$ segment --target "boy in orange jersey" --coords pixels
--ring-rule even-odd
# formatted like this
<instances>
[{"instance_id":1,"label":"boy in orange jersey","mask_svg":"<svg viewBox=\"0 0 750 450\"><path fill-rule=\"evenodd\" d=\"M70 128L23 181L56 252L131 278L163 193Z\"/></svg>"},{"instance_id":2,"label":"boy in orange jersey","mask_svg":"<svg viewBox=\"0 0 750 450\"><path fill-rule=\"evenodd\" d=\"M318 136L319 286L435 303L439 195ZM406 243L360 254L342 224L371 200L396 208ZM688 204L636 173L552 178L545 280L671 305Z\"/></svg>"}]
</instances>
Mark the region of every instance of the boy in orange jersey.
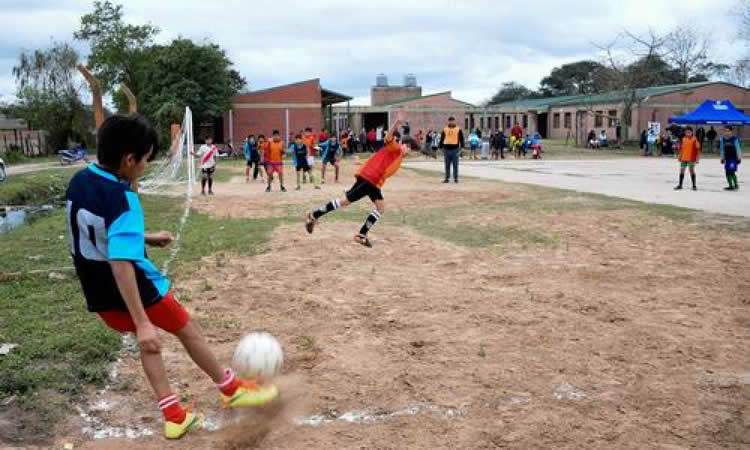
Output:
<instances>
[{"instance_id":1,"label":"boy in orange jersey","mask_svg":"<svg viewBox=\"0 0 750 450\"><path fill-rule=\"evenodd\" d=\"M399 144L400 135L397 131L403 122L398 119L387 135L385 141L386 145L363 164L355 176L357 180L350 190L346 192L344 199L335 199L307 214L306 227L308 233L312 233L317 222L323 215L340 208L345 207L367 196L372 200L376 207L368 216L358 234L354 236L355 242L367 247L373 247L367 235L369 231L382 216L385 208L384 200L381 189L386 179L393 175L400 167L404 156L411 150L416 150L419 144L407 135Z\"/></svg>"},{"instance_id":2,"label":"boy in orange jersey","mask_svg":"<svg viewBox=\"0 0 750 450\"><path fill-rule=\"evenodd\" d=\"M679 184L673 189L678 190L682 190L686 167L689 168L692 182L692 188L695 192L697 190L696 181L695 166L699 160L701 149L700 144L693 135L693 130L691 127L687 127L685 131L685 135L682 140L680 147L679 155L680 167Z\"/></svg>"},{"instance_id":3,"label":"boy in orange jersey","mask_svg":"<svg viewBox=\"0 0 750 450\"><path fill-rule=\"evenodd\" d=\"M266 153L267 157L265 161L268 180L266 192L271 192L271 187L275 172L279 177L280 189L282 192L286 192L286 188L284 187L283 170L283 164L284 144L280 137L279 131L274 129L270 143L268 141Z\"/></svg>"}]
</instances>

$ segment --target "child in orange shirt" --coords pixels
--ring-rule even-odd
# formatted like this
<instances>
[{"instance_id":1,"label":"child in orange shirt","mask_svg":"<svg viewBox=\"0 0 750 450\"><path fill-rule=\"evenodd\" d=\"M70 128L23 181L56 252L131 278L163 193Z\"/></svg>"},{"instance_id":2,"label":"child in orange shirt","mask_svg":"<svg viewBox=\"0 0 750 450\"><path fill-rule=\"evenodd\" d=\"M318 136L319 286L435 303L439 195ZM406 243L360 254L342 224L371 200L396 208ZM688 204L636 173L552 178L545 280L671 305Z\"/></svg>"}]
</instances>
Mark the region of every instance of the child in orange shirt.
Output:
<instances>
[{"instance_id":1,"label":"child in orange shirt","mask_svg":"<svg viewBox=\"0 0 750 450\"><path fill-rule=\"evenodd\" d=\"M693 135L693 130L691 127L687 127L680 146L679 155L680 167L679 184L673 189L677 190L681 190L682 188L686 168L689 168L692 182L692 190L697 191L696 181L695 166L698 162L701 150L700 144Z\"/></svg>"},{"instance_id":2,"label":"child in orange shirt","mask_svg":"<svg viewBox=\"0 0 750 450\"><path fill-rule=\"evenodd\" d=\"M280 137L279 130L274 130L272 134L272 138L267 145L266 153L267 157L265 161L268 180L266 192L271 192L271 188L275 172L279 176L280 188L281 192L286 192L286 188L284 187L283 172L283 164L284 144Z\"/></svg>"},{"instance_id":3,"label":"child in orange shirt","mask_svg":"<svg viewBox=\"0 0 750 450\"><path fill-rule=\"evenodd\" d=\"M354 236L355 242L367 247L373 247L367 236L368 232L382 216L385 208L384 200L381 189L387 179L398 171L401 165L403 158L409 151L418 149L418 145L412 137L405 136L399 144L400 135L398 129L403 121L398 120L388 133L385 140L386 145L363 164L355 176L356 181L350 190L346 192L344 199L335 199L308 213L306 220L306 228L308 233L312 233L317 222L322 216L337 209L345 207L367 196L374 203L375 208L368 216L358 234Z\"/></svg>"}]
</instances>

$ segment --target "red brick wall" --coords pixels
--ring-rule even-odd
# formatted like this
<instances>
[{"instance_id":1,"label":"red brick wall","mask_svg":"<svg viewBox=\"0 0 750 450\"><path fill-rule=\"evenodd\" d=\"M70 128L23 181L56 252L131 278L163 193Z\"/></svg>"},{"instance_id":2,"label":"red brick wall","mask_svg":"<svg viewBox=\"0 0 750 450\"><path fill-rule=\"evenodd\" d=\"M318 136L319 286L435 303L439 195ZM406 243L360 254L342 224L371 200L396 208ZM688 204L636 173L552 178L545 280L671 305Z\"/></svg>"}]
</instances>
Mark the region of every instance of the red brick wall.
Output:
<instances>
[{"instance_id":1,"label":"red brick wall","mask_svg":"<svg viewBox=\"0 0 750 450\"><path fill-rule=\"evenodd\" d=\"M414 100L393 107L391 111L391 121L396 121L400 114L404 120L408 121L410 126L412 135L416 135L420 129L425 135L428 130L441 130L447 125L447 121L450 116L455 117L458 126L463 128L466 115L465 110L467 105L451 98L449 92L444 95L434 96ZM427 107L423 110L406 108Z\"/></svg>"},{"instance_id":2,"label":"red brick wall","mask_svg":"<svg viewBox=\"0 0 750 450\"><path fill-rule=\"evenodd\" d=\"M321 103L321 87L318 79L308 81L257 92L253 92L235 97L233 113L233 136L235 144L241 143L249 134L264 134L268 136L277 128L285 139L286 125L285 110L289 110L289 133L296 133L308 126L318 130L323 126L323 115ZM229 113L224 115L224 132L225 140L229 141ZM263 108L242 107L249 104L264 104ZM268 108L274 104L278 104L279 108ZM309 107L308 104L317 104L319 107Z\"/></svg>"},{"instance_id":3,"label":"red brick wall","mask_svg":"<svg viewBox=\"0 0 750 450\"><path fill-rule=\"evenodd\" d=\"M391 87L373 87L371 90L371 106L380 106L389 103L407 98L422 96L422 87L413 87L393 86Z\"/></svg>"}]
</instances>

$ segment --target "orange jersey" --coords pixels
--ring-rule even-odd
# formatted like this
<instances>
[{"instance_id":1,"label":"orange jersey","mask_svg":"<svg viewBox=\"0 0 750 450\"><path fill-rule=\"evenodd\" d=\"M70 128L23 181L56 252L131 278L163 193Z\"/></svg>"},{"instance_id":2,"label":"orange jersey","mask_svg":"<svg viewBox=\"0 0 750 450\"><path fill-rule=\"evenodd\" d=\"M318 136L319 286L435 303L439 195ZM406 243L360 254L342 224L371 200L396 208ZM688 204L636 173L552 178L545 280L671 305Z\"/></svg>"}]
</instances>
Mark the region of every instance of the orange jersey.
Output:
<instances>
[{"instance_id":1,"label":"orange jersey","mask_svg":"<svg viewBox=\"0 0 750 450\"><path fill-rule=\"evenodd\" d=\"M271 163L281 163L283 160L284 146L283 141L275 142L273 140L268 143L267 158L264 162Z\"/></svg>"},{"instance_id":2,"label":"orange jersey","mask_svg":"<svg viewBox=\"0 0 750 450\"><path fill-rule=\"evenodd\" d=\"M310 156L314 156L315 152L314 148L315 144L315 137L311 135L303 137L303 141L304 145L308 148L308 155Z\"/></svg>"},{"instance_id":3,"label":"orange jersey","mask_svg":"<svg viewBox=\"0 0 750 450\"><path fill-rule=\"evenodd\" d=\"M689 137L684 137L681 144L679 160L681 162L697 162L701 150L700 145L695 136Z\"/></svg>"},{"instance_id":4,"label":"orange jersey","mask_svg":"<svg viewBox=\"0 0 750 450\"><path fill-rule=\"evenodd\" d=\"M403 158L401 147L399 143L392 139L388 144L366 161L361 167L356 175L366 180L381 189L386 180L398 171L401 165Z\"/></svg>"}]
</instances>

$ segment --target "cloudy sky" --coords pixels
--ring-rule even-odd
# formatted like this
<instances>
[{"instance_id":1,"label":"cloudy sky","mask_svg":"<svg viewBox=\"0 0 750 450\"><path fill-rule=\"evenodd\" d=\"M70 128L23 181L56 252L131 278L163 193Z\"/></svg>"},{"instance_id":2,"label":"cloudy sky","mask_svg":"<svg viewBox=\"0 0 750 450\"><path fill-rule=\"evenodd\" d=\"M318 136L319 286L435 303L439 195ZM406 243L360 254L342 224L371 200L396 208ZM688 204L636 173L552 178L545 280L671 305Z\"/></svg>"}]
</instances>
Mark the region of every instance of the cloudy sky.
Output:
<instances>
[{"instance_id":1,"label":"cloudy sky","mask_svg":"<svg viewBox=\"0 0 750 450\"><path fill-rule=\"evenodd\" d=\"M623 28L644 33L649 27L664 32L683 22L713 33L716 43L713 55L717 61L732 62L745 50L734 37L738 25L730 12L739 0L630 0L626 1L530 0L511 2L505 0L425 1L380 0L366 3L347 0L266 1L262 0L124 0L126 20L133 23L151 22L162 29L157 41L164 42L181 35L196 40L207 39L221 45L254 90L319 77L326 88L352 95L356 104L369 104L369 89L378 73L385 73L393 85L402 81L405 73L414 73L425 94L451 90L456 99L478 103L489 98L501 83L516 80L532 88L555 66L586 58L597 58L594 42L608 42ZM21 50L46 47L51 39L71 41L81 15L92 10L92 0L0 0L4 27L0 27L0 99L11 99L16 89L11 71ZM75 45L85 55L87 47L82 42Z\"/></svg>"}]
</instances>

